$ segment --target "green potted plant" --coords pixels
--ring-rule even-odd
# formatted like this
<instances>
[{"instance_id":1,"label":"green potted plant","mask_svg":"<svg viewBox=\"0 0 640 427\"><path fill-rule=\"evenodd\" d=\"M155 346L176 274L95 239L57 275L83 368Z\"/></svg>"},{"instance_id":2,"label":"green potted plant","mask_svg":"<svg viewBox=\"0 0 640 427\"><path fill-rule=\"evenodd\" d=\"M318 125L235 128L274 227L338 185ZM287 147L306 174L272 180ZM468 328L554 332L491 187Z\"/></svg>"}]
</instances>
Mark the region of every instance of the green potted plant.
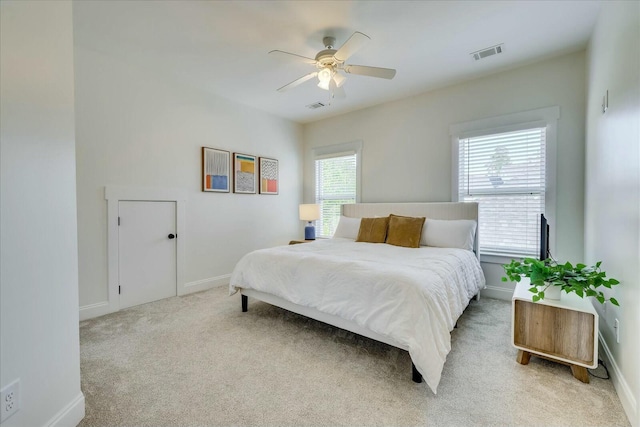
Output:
<instances>
[{"instance_id":1,"label":"green potted plant","mask_svg":"<svg viewBox=\"0 0 640 427\"><path fill-rule=\"evenodd\" d=\"M541 300L552 290L556 290L575 293L582 298L586 296L593 297L603 305L608 299L613 305L619 306L617 300L612 297L607 299L599 288L603 286L610 289L612 286L620 284L618 280L611 278L607 279L605 272L600 269L601 261L598 261L593 267L578 263L574 266L569 262L561 264L550 258L546 260L539 260L531 258L525 258L522 262L513 259L509 264L503 266L506 276L501 278L504 283L509 280L519 282L524 277L528 277L532 286L528 290L534 294L532 298L534 302Z\"/></svg>"}]
</instances>

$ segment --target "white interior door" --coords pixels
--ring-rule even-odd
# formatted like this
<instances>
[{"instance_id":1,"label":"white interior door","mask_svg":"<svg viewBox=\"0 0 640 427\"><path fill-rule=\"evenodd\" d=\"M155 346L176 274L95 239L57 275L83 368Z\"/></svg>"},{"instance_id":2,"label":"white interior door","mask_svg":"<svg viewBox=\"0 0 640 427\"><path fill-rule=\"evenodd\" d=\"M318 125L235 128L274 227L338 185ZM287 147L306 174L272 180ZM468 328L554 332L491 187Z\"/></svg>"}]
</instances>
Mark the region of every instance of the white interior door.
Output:
<instances>
[{"instance_id":1,"label":"white interior door","mask_svg":"<svg viewBox=\"0 0 640 427\"><path fill-rule=\"evenodd\" d=\"M176 295L177 282L176 273L176 202L137 201L119 201L119 213L118 244L120 309L170 297Z\"/></svg>"}]
</instances>

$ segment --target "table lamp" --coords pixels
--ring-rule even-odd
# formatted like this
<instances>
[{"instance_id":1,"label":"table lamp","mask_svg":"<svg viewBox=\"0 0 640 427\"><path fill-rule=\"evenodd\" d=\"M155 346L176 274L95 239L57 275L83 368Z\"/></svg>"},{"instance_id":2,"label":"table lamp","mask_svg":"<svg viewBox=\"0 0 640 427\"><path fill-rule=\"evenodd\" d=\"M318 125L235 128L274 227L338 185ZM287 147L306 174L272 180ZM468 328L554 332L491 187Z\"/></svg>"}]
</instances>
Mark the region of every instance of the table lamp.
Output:
<instances>
[{"instance_id":1,"label":"table lamp","mask_svg":"<svg viewBox=\"0 0 640 427\"><path fill-rule=\"evenodd\" d=\"M299 219L305 221L309 221L305 229L305 240L315 240L315 229L312 221L320 219L320 205L316 204L300 204L299 207Z\"/></svg>"}]
</instances>

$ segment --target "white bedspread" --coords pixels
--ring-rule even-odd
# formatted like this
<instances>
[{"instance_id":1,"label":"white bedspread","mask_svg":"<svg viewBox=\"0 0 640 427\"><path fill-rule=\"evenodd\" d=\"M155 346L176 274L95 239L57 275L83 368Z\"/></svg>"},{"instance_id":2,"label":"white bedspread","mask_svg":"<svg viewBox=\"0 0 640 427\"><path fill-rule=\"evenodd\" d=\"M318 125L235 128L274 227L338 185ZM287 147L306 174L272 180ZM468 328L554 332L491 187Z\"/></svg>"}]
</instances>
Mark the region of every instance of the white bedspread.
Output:
<instances>
[{"instance_id":1,"label":"white bedspread","mask_svg":"<svg viewBox=\"0 0 640 427\"><path fill-rule=\"evenodd\" d=\"M443 366L451 347L450 332L470 300L486 283L478 260L473 252L467 250L425 247L407 248L384 244L362 243L347 239L326 239L309 243L258 250L248 254L239 261L230 279L230 295L243 288L269 293L299 305L305 306L352 321L377 333L391 338L408 349L413 362L435 394L439 383Z\"/></svg>"}]
</instances>

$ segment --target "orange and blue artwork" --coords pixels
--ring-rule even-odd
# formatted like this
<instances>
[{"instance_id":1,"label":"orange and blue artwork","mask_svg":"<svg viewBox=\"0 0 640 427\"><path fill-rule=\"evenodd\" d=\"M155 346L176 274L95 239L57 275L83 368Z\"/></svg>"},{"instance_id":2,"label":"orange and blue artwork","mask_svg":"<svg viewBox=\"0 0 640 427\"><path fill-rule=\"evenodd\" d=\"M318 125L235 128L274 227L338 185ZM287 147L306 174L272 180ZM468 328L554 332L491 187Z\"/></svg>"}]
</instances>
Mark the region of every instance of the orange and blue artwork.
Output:
<instances>
[{"instance_id":1,"label":"orange and blue artwork","mask_svg":"<svg viewBox=\"0 0 640 427\"><path fill-rule=\"evenodd\" d=\"M269 158L259 157L260 175L260 194L269 194L278 195L278 185L279 181L278 174L278 160Z\"/></svg>"},{"instance_id":2,"label":"orange and blue artwork","mask_svg":"<svg viewBox=\"0 0 640 427\"><path fill-rule=\"evenodd\" d=\"M202 147L203 167L203 191L208 192L230 192L230 152L211 148Z\"/></svg>"},{"instance_id":3,"label":"orange and blue artwork","mask_svg":"<svg viewBox=\"0 0 640 427\"><path fill-rule=\"evenodd\" d=\"M234 193L256 194L256 156L237 153L234 153Z\"/></svg>"}]
</instances>

